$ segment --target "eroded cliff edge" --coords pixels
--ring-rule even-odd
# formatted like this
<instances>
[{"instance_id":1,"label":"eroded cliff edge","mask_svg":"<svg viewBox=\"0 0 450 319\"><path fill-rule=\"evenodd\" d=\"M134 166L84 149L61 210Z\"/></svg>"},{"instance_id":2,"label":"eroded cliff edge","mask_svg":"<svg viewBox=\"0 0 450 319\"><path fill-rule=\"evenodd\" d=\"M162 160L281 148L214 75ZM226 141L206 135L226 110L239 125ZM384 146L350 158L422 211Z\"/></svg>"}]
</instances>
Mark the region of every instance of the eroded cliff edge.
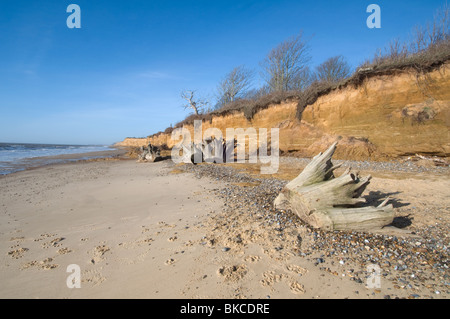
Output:
<instances>
[{"instance_id":1,"label":"eroded cliff edge","mask_svg":"<svg viewBox=\"0 0 450 319\"><path fill-rule=\"evenodd\" d=\"M292 98L259 110L250 119L240 110L214 115L203 121L202 130L212 127L220 129L225 134L226 128L272 128L276 127L280 128L279 143L281 152L310 157L320 152L334 141L339 140L339 147L335 154L335 158L359 160L379 160L417 154L450 157L450 61L440 66L426 73L408 69L367 77L358 83L347 83L317 97L314 102L299 109L299 99ZM149 144L173 146L180 140L171 140L170 129L144 138L127 138L117 145L124 146L139 146ZM193 125L188 123L184 126L193 133Z\"/></svg>"}]
</instances>

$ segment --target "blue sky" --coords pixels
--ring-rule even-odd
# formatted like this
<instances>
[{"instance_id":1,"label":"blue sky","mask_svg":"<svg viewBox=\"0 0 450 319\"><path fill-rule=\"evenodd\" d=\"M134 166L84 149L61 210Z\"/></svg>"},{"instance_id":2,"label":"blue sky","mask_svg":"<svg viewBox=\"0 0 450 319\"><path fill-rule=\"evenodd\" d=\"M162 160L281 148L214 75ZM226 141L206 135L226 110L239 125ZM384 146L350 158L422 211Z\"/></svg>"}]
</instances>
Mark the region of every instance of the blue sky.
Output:
<instances>
[{"instance_id":1,"label":"blue sky","mask_svg":"<svg viewBox=\"0 0 450 319\"><path fill-rule=\"evenodd\" d=\"M382 48L393 38L407 39L413 27L431 20L436 11L445 1L377 1L291 1L287 0L269 1L223 1L85 0L71 0L9 1L1 0L0 5L0 142L58 143L77 144L110 144L128 137L143 137L157 132L184 119L190 112L181 108L180 92L185 89L196 90L198 94L214 100L214 91L221 78L235 66L244 65L259 72L259 64L273 47L302 30L309 42L312 68L330 57L341 54L355 67L374 54L377 48ZM81 7L81 29L68 29L66 7L73 2ZM368 29L366 8L373 2L381 7L381 29ZM257 76L254 82L255 87L262 86L262 80Z\"/></svg>"}]
</instances>

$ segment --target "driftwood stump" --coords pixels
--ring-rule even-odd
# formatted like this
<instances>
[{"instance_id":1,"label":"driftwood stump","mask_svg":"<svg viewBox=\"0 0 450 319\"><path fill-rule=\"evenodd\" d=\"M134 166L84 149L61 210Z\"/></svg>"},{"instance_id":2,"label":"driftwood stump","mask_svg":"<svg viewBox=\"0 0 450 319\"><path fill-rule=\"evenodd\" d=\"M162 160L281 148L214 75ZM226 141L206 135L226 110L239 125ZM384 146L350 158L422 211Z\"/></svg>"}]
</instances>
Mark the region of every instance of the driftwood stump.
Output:
<instances>
[{"instance_id":1,"label":"driftwood stump","mask_svg":"<svg viewBox=\"0 0 450 319\"><path fill-rule=\"evenodd\" d=\"M367 201L360 197L366 187L370 183L371 175L362 178L356 173L352 173L349 168L340 177L335 177L333 171L342 165L332 165L331 158L336 148L337 141L323 153L316 155L300 174L300 175L285 186L274 202L274 206L279 209L292 209L301 219L315 228L320 228L330 230L369 230L383 227L392 223L394 216L393 205L386 205L389 198L385 199L379 206L360 206Z\"/></svg>"},{"instance_id":2,"label":"driftwood stump","mask_svg":"<svg viewBox=\"0 0 450 319\"><path fill-rule=\"evenodd\" d=\"M141 153L138 156L138 162L154 162L161 159L160 150L159 148L155 146L150 143L147 147L142 146L140 149Z\"/></svg>"},{"instance_id":3,"label":"driftwood stump","mask_svg":"<svg viewBox=\"0 0 450 319\"><path fill-rule=\"evenodd\" d=\"M234 156L235 150L237 143L236 139L228 141L211 138L196 144L191 141L190 147L183 144L181 144L183 150L183 154L180 161L186 163L190 163L196 164L204 162L211 163L221 163L234 162Z\"/></svg>"}]
</instances>

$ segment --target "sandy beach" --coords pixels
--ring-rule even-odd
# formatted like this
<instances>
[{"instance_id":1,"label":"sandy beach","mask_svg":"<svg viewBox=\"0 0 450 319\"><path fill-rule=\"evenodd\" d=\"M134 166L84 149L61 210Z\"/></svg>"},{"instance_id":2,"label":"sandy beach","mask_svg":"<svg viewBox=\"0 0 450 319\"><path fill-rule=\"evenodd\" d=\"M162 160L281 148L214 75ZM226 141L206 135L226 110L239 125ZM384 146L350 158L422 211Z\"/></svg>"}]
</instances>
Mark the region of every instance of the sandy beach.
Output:
<instances>
[{"instance_id":1,"label":"sandy beach","mask_svg":"<svg viewBox=\"0 0 450 319\"><path fill-rule=\"evenodd\" d=\"M417 167L412 171L392 173L389 168L375 169L370 165L362 169L363 173L370 172L375 176L368 189L368 200L377 201L380 195L391 194L396 212L396 228L388 227L379 234L351 232L326 232L310 229L289 212L276 212L270 205L279 190L295 172L300 173L305 161L282 158L279 176L262 177L236 165L176 165L169 160L153 163L138 163L134 160L97 160L45 166L0 177L0 298L328 298L448 298L448 276L449 168L436 170ZM70 264L80 267L81 288L68 288L67 279L71 274ZM368 286L371 274L368 265L378 265L380 285Z\"/></svg>"},{"instance_id":2,"label":"sandy beach","mask_svg":"<svg viewBox=\"0 0 450 319\"><path fill-rule=\"evenodd\" d=\"M450 1L260 1L110 1L1 1L0 18L2 47L0 53L0 298L9 303L57 300L68 305L79 299L94 302L103 317L106 310L125 310L128 316L139 308L121 306L119 299L145 304L141 311L149 316L180 317L256 315L284 319L314 309L313 315L325 315L320 303L332 299L356 301L403 300L450 300ZM332 314L357 314L357 308L327 307ZM410 304L398 308L403 316L418 313ZM37 313L60 313L48 307ZM316 305L302 307L302 301Z\"/></svg>"}]
</instances>

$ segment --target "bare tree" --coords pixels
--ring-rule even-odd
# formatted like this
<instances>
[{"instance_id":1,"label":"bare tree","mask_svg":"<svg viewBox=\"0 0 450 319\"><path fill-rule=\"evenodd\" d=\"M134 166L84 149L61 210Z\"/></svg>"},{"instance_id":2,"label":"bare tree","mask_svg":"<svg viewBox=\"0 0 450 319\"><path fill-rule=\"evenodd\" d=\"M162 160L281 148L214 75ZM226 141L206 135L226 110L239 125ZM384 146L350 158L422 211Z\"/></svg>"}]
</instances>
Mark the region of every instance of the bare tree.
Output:
<instances>
[{"instance_id":1,"label":"bare tree","mask_svg":"<svg viewBox=\"0 0 450 319\"><path fill-rule=\"evenodd\" d=\"M328 59L320 65L316 67L316 74L317 80L327 82L337 82L351 75L350 67L349 65L343 56L339 55L339 56L332 57Z\"/></svg>"},{"instance_id":2,"label":"bare tree","mask_svg":"<svg viewBox=\"0 0 450 319\"><path fill-rule=\"evenodd\" d=\"M434 18L432 22L427 24L427 28L428 42L431 45L435 45L441 43L449 38L450 32L449 34L450 26L450 6L446 3L435 12Z\"/></svg>"},{"instance_id":3,"label":"bare tree","mask_svg":"<svg viewBox=\"0 0 450 319\"><path fill-rule=\"evenodd\" d=\"M421 26L417 25L419 26L415 26L412 32L412 36L413 38L410 42L410 50L412 53L416 53L421 51L425 49L427 46L426 30Z\"/></svg>"},{"instance_id":4,"label":"bare tree","mask_svg":"<svg viewBox=\"0 0 450 319\"><path fill-rule=\"evenodd\" d=\"M187 101L187 102L188 103L183 105L184 109L189 109L187 108L193 109L196 115L200 114L202 110L202 109L208 105L207 101L203 99L194 97L195 91L191 90L185 90L181 92L181 98Z\"/></svg>"},{"instance_id":5,"label":"bare tree","mask_svg":"<svg viewBox=\"0 0 450 319\"><path fill-rule=\"evenodd\" d=\"M290 90L295 90L302 91L306 89L306 88L310 86L310 84L316 80L316 76L313 71L312 72L308 66L306 66L299 72L298 73L294 79L293 79L291 87L290 85Z\"/></svg>"},{"instance_id":6,"label":"bare tree","mask_svg":"<svg viewBox=\"0 0 450 319\"><path fill-rule=\"evenodd\" d=\"M431 46L441 43L448 40L450 35L450 8L447 2L442 7L438 8L435 14L432 22L427 22L426 26L415 26L412 32L412 40L410 40L410 53L417 53L427 49Z\"/></svg>"},{"instance_id":7,"label":"bare tree","mask_svg":"<svg viewBox=\"0 0 450 319\"><path fill-rule=\"evenodd\" d=\"M253 76L253 72L247 69L242 65L237 67L236 67L231 71L222 79L217 88L218 107L224 105L244 96L250 87Z\"/></svg>"},{"instance_id":8,"label":"bare tree","mask_svg":"<svg viewBox=\"0 0 450 319\"><path fill-rule=\"evenodd\" d=\"M406 58L408 54L408 49L407 45L401 42L399 38L395 38L389 42L387 48L385 49L387 57L393 60L400 60Z\"/></svg>"},{"instance_id":9,"label":"bare tree","mask_svg":"<svg viewBox=\"0 0 450 319\"><path fill-rule=\"evenodd\" d=\"M271 50L265 59L261 64L263 71L263 76L272 91L288 91L298 86L298 81L302 78L302 74L307 66L311 59L308 53L309 49L306 42L303 39L302 31L299 34L279 44L278 46Z\"/></svg>"},{"instance_id":10,"label":"bare tree","mask_svg":"<svg viewBox=\"0 0 450 319\"><path fill-rule=\"evenodd\" d=\"M256 100L260 98L269 94L270 94L270 88L266 85L263 86L259 88L254 88L247 91L243 97L244 99L251 100Z\"/></svg>"}]
</instances>

